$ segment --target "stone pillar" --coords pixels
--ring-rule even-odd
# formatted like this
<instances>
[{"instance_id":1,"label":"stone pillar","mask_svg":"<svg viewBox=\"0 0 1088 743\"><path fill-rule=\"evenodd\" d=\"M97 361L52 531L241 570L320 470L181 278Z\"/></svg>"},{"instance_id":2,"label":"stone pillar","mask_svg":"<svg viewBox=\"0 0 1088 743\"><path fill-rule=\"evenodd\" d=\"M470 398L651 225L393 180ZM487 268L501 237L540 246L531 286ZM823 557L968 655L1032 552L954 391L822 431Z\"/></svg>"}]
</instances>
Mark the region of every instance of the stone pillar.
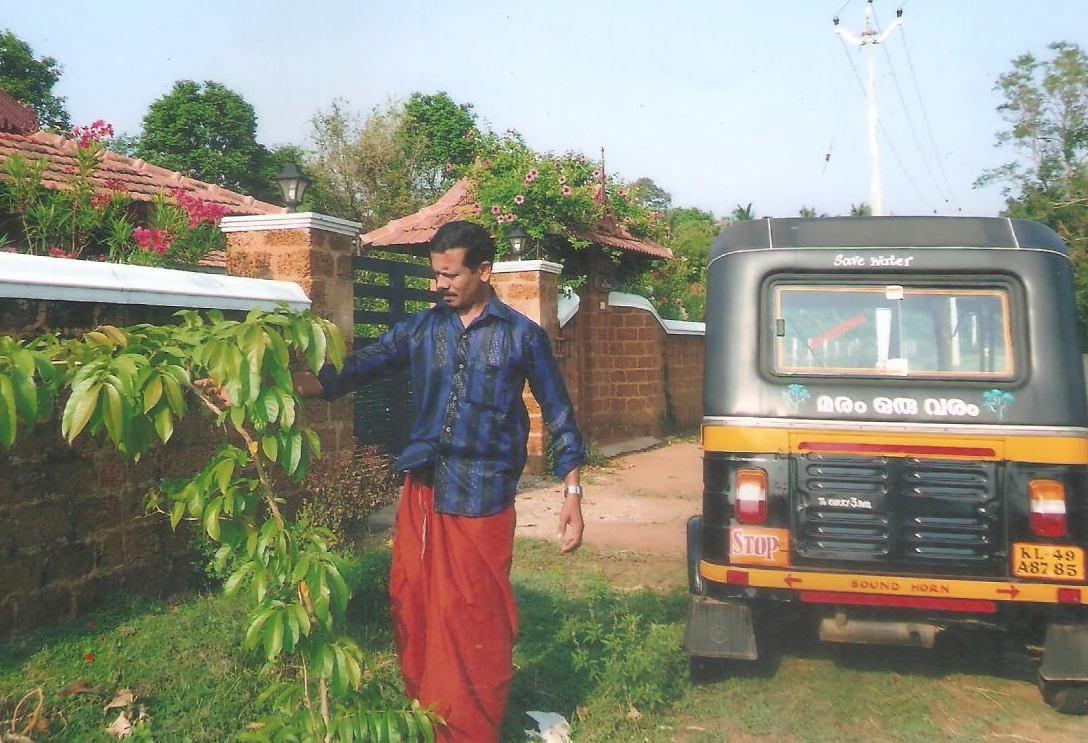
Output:
<instances>
[{"instance_id":1,"label":"stone pillar","mask_svg":"<svg viewBox=\"0 0 1088 743\"><path fill-rule=\"evenodd\" d=\"M349 349L354 335L353 304L353 273L351 264L356 239L361 227L359 223L314 213L289 213L285 214L227 217L221 221L221 228L227 236L226 272L231 275L290 281L299 285L312 302L311 311L332 321L340 330ZM352 398L348 396L334 403L308 406L311 422L321 437L325 457L352 445Z\"/></svg>"},{"instance_id":2,"label":"stone pillar","mask_svg":"<svg viewBox=\"0 0 1088 743\"><path fill-rule=\"evenodd\" d=\"M500 300L539 324L547 333L552 342L552 350L556 353L555 340L559 328L558 319L558 279L562 269L560 264L536 260L499 262L494 265L491 282ZM528 459L526 468L527 472L540 473L545 470L545 431L539 406L526 386L524 397L530 417L530 431L528 443Z\"/></svg>"}]
</instances>

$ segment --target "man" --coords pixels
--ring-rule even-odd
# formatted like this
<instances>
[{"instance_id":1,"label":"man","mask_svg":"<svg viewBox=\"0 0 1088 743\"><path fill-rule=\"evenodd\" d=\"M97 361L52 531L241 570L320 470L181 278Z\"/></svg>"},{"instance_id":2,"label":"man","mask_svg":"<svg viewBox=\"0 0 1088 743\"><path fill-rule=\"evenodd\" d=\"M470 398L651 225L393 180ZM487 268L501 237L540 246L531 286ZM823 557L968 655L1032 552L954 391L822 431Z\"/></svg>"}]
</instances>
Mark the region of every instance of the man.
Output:
<instances>
[{"instance_id":1,"label":"man","mask_svg":"<svg viewBox=\"0 0 1088 743\"><path fill-rule=\"evenodd\" d=\"M495 245L481 225L457 221L440 227L430 245L431 265L444 302L399 323L375 343L349 355L340 374L330 366L296 379L296 388L303 396L333 399L372 380L407 368L412 384L415 414L407 445L394 467L407 473L396 518L390 588L395 637L407 693L446 719L438 740L471 743L497 743L512 675L512 652L518 621L509 578L515 525L514 494L525 463L529 418L521 396L526 380L538 402L551 439L555 474L564 480L564 500L558 523L563 554L579 548L584 531L579 476L585 450L547 334L537 325L498 300L490 284Z\"/></svg>"}]
</instances>

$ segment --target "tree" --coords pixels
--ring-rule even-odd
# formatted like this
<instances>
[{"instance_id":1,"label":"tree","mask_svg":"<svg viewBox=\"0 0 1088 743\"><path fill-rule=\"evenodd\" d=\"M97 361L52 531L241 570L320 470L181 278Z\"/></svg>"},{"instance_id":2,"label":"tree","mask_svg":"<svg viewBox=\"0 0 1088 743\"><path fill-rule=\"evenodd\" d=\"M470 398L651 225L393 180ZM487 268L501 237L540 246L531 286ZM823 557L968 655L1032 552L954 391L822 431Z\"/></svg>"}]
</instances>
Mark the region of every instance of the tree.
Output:
<instances>
[{"instance_id":1,"label":"tree","mask_svg":"<svg viewBox=\"0 0 1088 743\"><path fill-rule=\"evenodd\" d=\"M731 219L733 222L748 221L755 219L751 201L745 206L737 204L731 213Z\"/></svg>"},{"instance_id":2,"label":"tree","mask_svg":"<svg viewBox=\"0 0 1088 743\"><path fill-rule=\"evenodd\" d=\"M648 177L641 177L633 182L629 187L629 194L633 200L651 210L664 213L670 209L672 204L672 197L670 193L661 187Z\"/></svg>"},{"instance_id":3,"label":"tree","mask_svg":"<svg viewBox=\"0 0 1088 743\"><path fill-rule=\"evenodd\" d=\"M1004 216L1036 220L1053 228L1068 245L1073 262L1078 310L1082 328L1088 327L1088 148L1088 57L1078 45L1056 41L1048 46L1053 56L1043 61L1028 53L1012 59L1012 70L1001 75L994 86L1005 98L997 108L1009 128L996 134L997 146L1013 149L1016 159L985 172L976 182L976 186L1003 182L1006 201ZM1088 344L1088 339L1082 337L1082 345Z\"/></svg>"},{"instance_id":4,"label":"tree","mask_svg":"<svg viewBox=\"0 0 1088 743\"><path fill-rule=\"evenodd\" d=\"M867 217L872 216L872 210L870 205L866 202L862 202L857 204L851 204L849 217Z\"/></svg>"},{"instance_id":5,"label":"tree","mask_svg":"<svg viewBox=\"0 0 1088 743\"><path fill-rule=\"evenodd\" d=\"M433 201L444 193L456 180L458 172L473 162L479 150L480 134L472 104L457 104L444 91L429 95L413 92L404 106L398 138L404 152L405 162L409 163L412 188L416 196L427 202Z\"/></svg>"},{"instance_id":6,"label":"tree","mask_svg":"<svg viewBox=\"0 0 1088 743\"><path fill-rule=\"evenodd\" d=\"M1052 59L1040 61L1028 52L1014 59L1012 71L1002 74L993 88L1006 98L997 109L1010 128L997 134L997 146L1011 146L1019 158L987 172L975 183L1006 182L1006 195L1031 189L1062 194L1067 198L1073 197L1075 179L1084 174L1086 149L1088 145L1088 59L1078 45L1057 41L1047 47L1054 53Z\"/></svg>"},{"instance_id":7,"label":"tree","mask_svg":"<svg viewBox=\"0 0 1088 743\"><path fill-rule=\"evenodd\" d=\"M404 108L395 102L388 103L384 109L374 108L365 120L348 109L345 100L336 99L327 111L318 111L311 120L313 153L307 164L308 173L313 179L312 189L315 208L331 215L360 222L365 230L376 228L391 220L413 212L427 203L414 194L411 187L413 163L405 153L399 138Z\"/></svg>"},{"instance_id":8,"label":"tree","mask_svg":"<svg viewBox=\"0 0 1088 743\"><path fill-rule=\"evenodd\" d=\"M257 118L253 107L238 94L215 81L205 81L202 85L186 79L175 83L171 92L152 103L143 121L143 130L136 148L136 155L159 166L180 172L188 176L263 199L274 199L277 192L271 180L274 169L268 150L256 141Z\"/></svg>"},{"instance_id":9,"label":"tree","mask_svg":"<svg viewBox=\"0 0 1088 743\"><path fill-rule=\"evenodd\" d=\"M34 109L40 126L44 129L56 129L66 133L71 127L70 117L66 109L65 98L54 95L52 91L64 70L55 59L48 56L37 58L30 46L18 38L8 29L0 34L0 88L16 99Z\"/></svg>"}]
</instances>

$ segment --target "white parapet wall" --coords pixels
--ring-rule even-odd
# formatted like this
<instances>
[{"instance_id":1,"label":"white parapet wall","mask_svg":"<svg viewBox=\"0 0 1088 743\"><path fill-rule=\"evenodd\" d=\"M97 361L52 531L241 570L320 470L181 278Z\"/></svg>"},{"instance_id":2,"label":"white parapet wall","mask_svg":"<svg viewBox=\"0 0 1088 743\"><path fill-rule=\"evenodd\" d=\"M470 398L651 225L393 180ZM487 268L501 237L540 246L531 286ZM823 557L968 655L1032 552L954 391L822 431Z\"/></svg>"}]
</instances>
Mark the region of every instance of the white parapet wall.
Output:
<instances>
[{"instance_id":1,"label":"white parapet wall","mask_svg":"<svg viewBox=\"0 0 1088 743\"><path fill-rule=\"evenodd\" d=\"M608 296L608 305L614 307L622 307L642 309L653 314L668 335L686 335L705 336L705 323L663 319L648 299L639 295L617 292L610 292Z\"/></svg>"},{"instance_id":2,"label":"white parapet wall","mask_svg":"<svg viewBox=\"0 0 1088 743\"><path fill-rule=\"evenodd\" d=\"M308 309L311 303L297 283L111 263L9 253L0 253L0 297L215 309L247 310L256 308L270 310L284 304L296 311Z\"/></svg>"}]
</instances>

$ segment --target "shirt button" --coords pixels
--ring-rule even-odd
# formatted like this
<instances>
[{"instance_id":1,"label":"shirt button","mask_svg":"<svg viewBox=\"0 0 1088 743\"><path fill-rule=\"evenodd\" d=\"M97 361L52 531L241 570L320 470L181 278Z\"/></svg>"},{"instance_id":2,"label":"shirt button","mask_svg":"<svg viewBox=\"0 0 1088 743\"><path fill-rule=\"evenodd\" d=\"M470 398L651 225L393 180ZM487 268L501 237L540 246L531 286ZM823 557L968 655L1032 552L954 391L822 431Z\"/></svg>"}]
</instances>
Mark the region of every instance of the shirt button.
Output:
<instances>
[{"instance_id":1,"label":"shirt button","mask_svg":"<svg viewBox=\"0 0 1088 743\"><path fill-rule=\"evenodd\" d=\"M463 363L460 363L458 366L459 369L463 370L465 366Z\"/></svg>"},{"instance_id":2,"label":"shirt button","mask_svg":"<svg viewBox=\"0 0 1088 743\"><path fill-rule=\"evenodd\" d=\"M451 431L451 427L447 427L449 426L445 427L445 431L448 433L452 432Z\"/></svg>"}]
</instances>

